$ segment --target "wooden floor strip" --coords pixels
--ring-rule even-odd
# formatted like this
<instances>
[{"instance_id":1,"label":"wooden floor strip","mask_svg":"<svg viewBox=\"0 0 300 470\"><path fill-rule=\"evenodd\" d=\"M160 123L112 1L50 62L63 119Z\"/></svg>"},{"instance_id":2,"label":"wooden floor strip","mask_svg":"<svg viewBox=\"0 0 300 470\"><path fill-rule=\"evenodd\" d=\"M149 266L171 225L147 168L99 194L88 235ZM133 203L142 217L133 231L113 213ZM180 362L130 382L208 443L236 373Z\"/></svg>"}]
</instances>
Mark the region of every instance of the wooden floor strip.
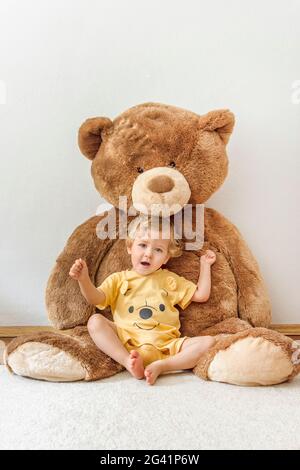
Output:
<instances>
[{"instance_id":1,"label":"wooden floor strip","mask_svg":"<svg viewBox=\"0 0 300 470\"><path fill-rule=\"evenodd\" d=\"M59 330L49 326L0 326L0 338L10 338L15 337L26 334L34 334L39 332L48 331L63 334L67 334L73 330L71 329L63 330ZM300 324L271 324L270 328L284 334L288 336L300 336Z\"/></svg>"}]
</instances>

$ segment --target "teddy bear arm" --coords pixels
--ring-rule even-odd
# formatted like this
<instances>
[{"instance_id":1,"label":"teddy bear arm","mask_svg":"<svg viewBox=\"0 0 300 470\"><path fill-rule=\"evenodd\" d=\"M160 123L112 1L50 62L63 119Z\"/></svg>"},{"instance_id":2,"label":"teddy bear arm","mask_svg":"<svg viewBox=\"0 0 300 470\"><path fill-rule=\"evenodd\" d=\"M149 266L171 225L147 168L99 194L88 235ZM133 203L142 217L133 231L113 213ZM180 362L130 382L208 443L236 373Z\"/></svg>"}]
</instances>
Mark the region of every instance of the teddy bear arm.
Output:
<instances>
[{"instance_id":1,"label":"teddy bear arm","mask_svg":"<svg viewBox=\"0 0 300 470\"><path fill-rule=\"evenodd\" d=\"M258 264L242 236L237 227L222 215L212 208L206 209L207 226L212 243L219 251L223 253L229 264L235 278L237 287L238 307L239 318L248 322L253 326L262 327L269 327L271 320L271 312L270 301L264 281L260 272Z\"/></svg>"},{"instance_id":2,"label":"teddy bear arm","mask_svg":"<svg viewBox=\"0 0 300 470\"><path fill-rule=\"evenodd\" d=\"M64 249L58 257L49 278L46 289L46 303L49 320L54 327L60 329L66 329L86 324L88 319L95 309L94 305L89 305L81 293L78 282L73 279L69 276L69 271L72 265L77 258L85 259L88 266L91 281L94 282L95 274L101 261L109 249L112 245L114 241L109 239L102 240L98 238L96 233L97 225L106 214L100 216L96 216L89 219L78 227L75 230L69 238Z\"/></svg>"},{"instance_id":3,"label":"teddy bear arm","mask_svg":"<svg viewBox=\"0 0 300 470\"><path fill-rule=\"evenodd\" d=\"M237 228L228 221L226 237L226 251L228 255L230 265L235 276L238 292L238 307L239 317L243 320L248 321L252 326L261 327L268 327L271 322L271 308L268 293L257 262Z\"/></svg>"}]
</instances>

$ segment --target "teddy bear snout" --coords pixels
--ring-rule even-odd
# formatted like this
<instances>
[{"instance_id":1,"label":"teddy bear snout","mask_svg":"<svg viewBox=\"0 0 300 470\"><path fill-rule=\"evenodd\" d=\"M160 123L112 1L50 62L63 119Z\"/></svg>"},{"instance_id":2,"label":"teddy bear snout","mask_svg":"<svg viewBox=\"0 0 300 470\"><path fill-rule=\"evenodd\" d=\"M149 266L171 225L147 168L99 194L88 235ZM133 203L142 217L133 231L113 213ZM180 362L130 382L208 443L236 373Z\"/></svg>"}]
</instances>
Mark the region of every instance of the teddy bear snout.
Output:
<instances>
[{"instance_id":1,"label":"teddy bear snout","mask_svg":"<svg viewBox=\"0 0 300 470\"><path fill-rule=\"evenodd\" d=\"M147 186L149 190L155 193L164 193L168 192L172 190L175 184L173 180L173 179L168 176L164 175L160 175L162 176L157 176L153 178L149 181Z\"/></svg>"},{"instance_id":2,"label":"teddy bear snout","mask_svg":"<svg viewBox=\"0 0 300 470\"><path fill-rule=\"evenodd\" d=\"M140 317L143 319L149 319L152 315L152 310L149 308L142 308L139 313Z\"/></svg>"},{"instance_id":3,"label":"teddy bear snout","mask_svg":"<svg viewBox=\"0 0 300 470\"><path fill-rule=\"evenodd\" d=\"M159 215L166 217L179 212L189 200L191 195L191 191L188 183L183 174L176 169L165 167L156 167L143 172L139 175L134 182L132 190L132 201L135 208L142 213L155 215Z\"/></svg>"}]
</instances>

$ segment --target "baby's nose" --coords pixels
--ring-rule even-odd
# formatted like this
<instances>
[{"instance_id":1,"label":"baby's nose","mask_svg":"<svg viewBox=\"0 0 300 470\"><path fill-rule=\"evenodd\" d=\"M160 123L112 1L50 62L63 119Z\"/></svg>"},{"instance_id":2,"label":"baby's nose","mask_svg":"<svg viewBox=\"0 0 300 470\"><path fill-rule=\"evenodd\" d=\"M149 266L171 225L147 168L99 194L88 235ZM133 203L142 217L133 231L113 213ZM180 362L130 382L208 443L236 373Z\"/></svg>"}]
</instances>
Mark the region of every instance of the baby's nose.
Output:
<instances>
[{"instance_id":1,"label":"baby's nose","mask_svg":"<svg viewBox=\"0 0 300 470\"><path fill-rule=\"evenodd\" d=\"M152 315L152 310L149 308L142 308L139 313L140 317L143 319L149 319Z\"/></svg>"}]
</instances>

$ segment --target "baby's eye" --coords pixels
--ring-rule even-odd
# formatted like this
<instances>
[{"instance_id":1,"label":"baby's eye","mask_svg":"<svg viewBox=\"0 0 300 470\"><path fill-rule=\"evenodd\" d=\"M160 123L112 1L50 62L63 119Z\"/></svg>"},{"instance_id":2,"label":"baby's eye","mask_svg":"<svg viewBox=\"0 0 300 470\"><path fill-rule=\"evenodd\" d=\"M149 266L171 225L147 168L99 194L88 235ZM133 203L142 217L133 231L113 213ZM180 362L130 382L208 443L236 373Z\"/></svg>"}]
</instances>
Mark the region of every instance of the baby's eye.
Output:
<instances>
[{"instance_id":1,"label":"baby's eye","mask_svg":"<svg viewBox=\"0 0 300 470\"><path fill-rule=\"evenodd\" d=\"M143 248L147 247L146 246L146 244L144 243L139 243L139 246Z\"/></svg>"},{"instance_id":2,"label":"baby's eye","mask_svg":"<svg viewBox=\"0 0 300 470\"><path fill-rule=\"evenodd\" d=\"M162 249L158 248L156 248L157 253L158 252L162 252Z\"/></svg>"},{"instance_id":3,"label":"baby's eye","mask_svg":"<svg viewBox=\"0 0 300 470\"><path fill-rule=\"evenodd\" d=\"M130 306L128 309L129 313L132 313L134 310L134 306Z\"/></svg>"}]
</instances>

